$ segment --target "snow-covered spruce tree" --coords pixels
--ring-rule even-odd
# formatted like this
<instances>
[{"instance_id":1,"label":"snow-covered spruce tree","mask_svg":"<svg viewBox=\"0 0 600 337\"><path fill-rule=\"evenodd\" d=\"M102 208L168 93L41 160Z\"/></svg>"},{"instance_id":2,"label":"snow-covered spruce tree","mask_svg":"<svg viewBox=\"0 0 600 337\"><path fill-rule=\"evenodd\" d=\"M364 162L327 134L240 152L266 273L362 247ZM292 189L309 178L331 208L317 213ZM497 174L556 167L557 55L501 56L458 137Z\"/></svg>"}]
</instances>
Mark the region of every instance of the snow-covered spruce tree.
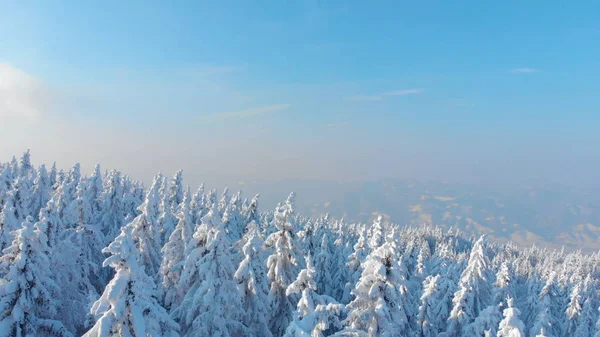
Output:
<instances>
[{"instance_id":1,"label":"snow-covered spruce tree","mask_svg":"<svg viewBox=\"0 0 600 337\"><path fill-rule=\"evenodd\" d=\"M161 187L159 193L161 197L160 206L161 214L158 220L160 231L160 239L161 237L160 246L164 245L168 240L176 225L178 221L175 215L176 214L179 203L175 206L170 203L173 201L170 194L168 194L172 192L167 190L167 183L166 178L163 178L163 182Z\"/></svg>"},{"instance_id":2,"label":"snow-covered spruce tree","mask_svg":"<svg viewBox=\"0 0 600 337\"><path fill-rule=\"evenodd\" d=\"M493 301L492 299L492 304L499 304L503 302L507 297L511 296L512 298L513 294L511 282L512 278L510 269L507 261L504 261L501 265L496 275L496 279L492 293Z\"/></svg>"},{"instance_id":3,"label":"snow-covered spruce tree","mask_svg":"<svg viewBox=\"0 0 600 337\"><path fill-rule=\"evenodd\" d=\"M491 291L489 281L489 262L484 250L484 236L482 236L474 244L470 254L469 261L461 276L459 284L459 289L455 294L453 300L453 307L449 317L447 330L448 336L461 336L462 331L468 324L472 323L482 310L486 308L490 301Z\"/></svg>"},{"instance_id":4,"label":"snow-covered spruce tree","mask_svg":"<svg viewBox=\"0 0 600 337\"><path fill-rule=\"evenodd\" d=\"M123 197L124 193L121 175L122 174L118 171L113 170L108 174L103 192L101 198L102 204L101 209L101 213L99 216L99 226L105 238L105 245L108 245L115 237L119 235L121 228L125 223L125 214Z\"/></svg>"},{"instance_id":5,"label":"snow-covered spruce tree","mask_svg":"<svg viewBox=\"0 0 600 337\"><path fill-rule=\"evenodd\" d=\"M61 322L52 319L56 312L57 303L54 296L59 290L50 277L50 265L47 253L48 249L44 233L36 228L31 222L32 218L28 217L21 228L14 232L14 239L11 245L3 251L3 255L0 259L0 269L8 271L0 282L0 336L13 337L50 336L73 336L65 328Z\"/></svg>"},{"instance_id":6,"label":"snow-covered spruce tree","mask_svg":"<svg viewBox=\"0 0 600 337\"><path fill-rule=\"evenodd\" d=\"M463 337L478 337L495 336L500 322L502 320L501 305L492 304L485 309L481 311L478 317L470 324L464 329Z\"/></svg>"},{"instance_id":7,"label":"snow-covered spruce tree","mask_svg":"<svg viewBox=\"0 0 600 337\"><path fill-rule=\"evenodd\" d=\"M103 204L102 202L102 198L104 187L103 179L100 168L99 164L94 166L94 171L89 178L87 184L87 197L89 198L89 202L91 210L92 217L95 222L101 213Z\"/></svg>"},{"instance_id":8,"label":"snow-covered spruce tree","mask_svg":"<svg viewBox=\"0 0 600 337\"><path fill-rule=\"evenodd\" d=\"M312 264L310 254L306 258L306 268L301 270L296 280L286 289L287 295L301 293L301 297L298 303L294 321L292 321L286 330L284 337L301 337L305 336L318 337L323 337L325 332L330 329L340 327L339 315L344 307L329 296L317 294L317 286L314 280L316 271ZM327 270L322 270L322 272L327 272Z\"/></svg>"},{"instance_id":9,"label":"snow-covered spruce tree","mask_svg":"<svg viewBox=\"0 0 600 337\"><path fill-rule=\"evenodd\" d=\"M30 208L32 217L39 220L39 213L41 209L45 206L50 199L52 190L52 186L45 165L41 165L37 171L36 179L34 178L32 195L30 199Z\"/></svg>"},{"instance_id":10,"label":"snow-covered spruce tree","mask_svg":"<svg viewBox=\"0 0 600 337\"><path fill-rule=\"evenodd\" d=\"M538 333L543 326L546 334L554 336L562 336L562 328L559 319L562 318L561 311L562 311L558 302L558 291L555 282L555 276L552 274L538 295L531 294L529 295L537 298L533 299L528 302L536 304L531 305L534 316L532 327L530 330L531 335Z\"/></svg>"},{"instance_id":11,"label":"snow-covered spruce tree","mask_svg":"<svg viewBox=\"0 0 600 337\"><path fill-rule=\"evenodd\" d=\"M333 269L332 276L332 287L330 295L338 301L341 302L344 296L345 289L346 285L349 281L349 272L347 267L346 269L346 263L350 254L353 252L353 246L347 235L340 231L337 238L334 243L334 256L332 268Z\"/></svg>"},{"instance_id":12,"label":"snow-covered spruce tree","mask_svg":"<svg viewBox=\"0 0 600 337\"><path fill-rule=\"evenodd\" d=\"M222 217L228 204L229 204L230 199L229 194L229 189L227 186L223 191L219 200L217 209L219 213L220 217Z\"/></svg>"},{"instance_id":13,"label":"snow-covered spruce tree","mask_svg":"<svg viewBox=\"0 0 600 337\"><path fill-rule=\"evenodd\" d=\"M259 194L256 194L252 199L248 206L243 209L242 214L242 215L244 219L244 225L246 226L252 222L254 221L257 225L259 225L261 220L258 205L259 207Z\"/></svg>"},{"instance_id":14,"label":"snow-covered spruce tree","mask_svg":"<svg viewBox=\"0 0 600 337\"><path fill-rule=\"evenodd\" d=\"M198 189L193 196L190 203L191 221L194 224L199 224L201 219L205 214L205 201L204 188L204 184L201 184Z\"/></svg>"},{"instance_id":15,"label":"snow-covered spruce tree","mask_svg":"<svg viewBox=\"0 0 600 337\"><path fill-rule=\"evenodd\" d=\"M576 337L581 337L592 336L594 332L594 320L595 316L594 309L592 302L593 302L591 298L587 298L584 302L581 314L579 320L579 324L576 328L573 334L569 336Z\"/></svg>"},{"instance_id":16,"label":"snow-covered spruce tree","mask_svg":"<svg viewBox=\"0 0 600 337\"><path fill-rule=\"evenodd\" d=\"M238 191L231 199L230 203L227 205L223 215L222 221L224 224L228 238L229 242L236 242L241 239L244 231L244 226L241 214L242 203L241 196L241 192Z\"/></svg>"},{"instance_id":17,"label":"snow-covered spruce tree","mask_svg":"<svg viewBox=\"0 0 600 337\"><path fill-rule=\"evenodd\" d=\"M581 289L584 285L581 283L575 285L572 290L569 303L565 311L564 333L569 336L573 335L579 325L579 320L582 310L582 302Z\"/></svg>"},{"instance_id":18,"label":"snow-covered spruce tree","mask_svg":"<svg viewBox=\"0 0 600 337\"><path fill-rule=\"evenodd\" d=\"M595 337L600 337L600 317L599 317L597 322L596 323L596 332L594 336ZM598 311L600 311L600 307L599 306Z\"/></svg>"},{"instance_id":19,"label":"snow-covered spruce tree","mask_svg":"<svg viewBox=\"0 0 600 337\"><path fill-rule=\"evenodd\" d=\"M508 306L503 312L504 319L500 323L498 328L497 337L525 337L524 331L525 327L523 323L519 318L520 312L513 304L514 300L512 298L508 298L506 302Z\"/></svg>"},{"instance_id":20,"label":"snow-covered spruce tree","mask_svg":"<svg viewBox=\"0 0 600 337\"><path fill-rule=\"evenodd\" d=\"M378 215L372 225L368 243L371 250L374 250L381 246L385 241L384 231L382 222L383 218L382 215Z\"/></svg>"},{"instance_id":21,"label":"snow-covered spruce tree","mask_svg":"<svg viewBox=\"0 0 600 337\"><path fill-rule=\"evenodd\" d=\"M15 181L13 185L12 194L13 201L15 209L15 214L19 223L23 222L26 218L28 216L32 214L32 210L30 208L32 204L33 184L29 177L25 176L19 176Z\"/></svg>"},{"instance_id":22,"label":"snow-covered spruce tree","mask_svg":"<svg viewBox=\"0 0 600 337\"><path fill-rule=\"evenodd\" d=\"M252 336L250 329L243 324L244 314L241 297L234 279L234 269L230 252L230 243L227 239L224 227L216 215L216 210L214 206L203 219L203 222L211 222L206 250L197 260L195 264L197 268L197 280L185 296L181 305L174 310L172 315L179 319L183 333L187 336L220 336L224 337L247 336Z\"/></svg>"},{"instance_id":23,"label":"snow-covered spruce tree","mask_svg":"<svg viewBox=\"0 0 600 337\"><path fill-rule=\"evenodd\" d=\"M274 336L282 336L292 319L294 307L293 300L286 295L286 290L289 285L294 280L296 273L296 246L294 234L294 227L292 222L293 210L294 192L288 198L286 205L279 207L276 211L274 224L277 230L269 236L265 242L266 247L272 247L274 251L267 259L268 276L270 289L268 299L271 312L269 326L270 330Z\"/></svg>"},{"instance_id":24,"label":"snow-covered spruce tree","mask_svg":"<svg viewBox=\"0 0 600 337\"><path fill-rule=\"evenodd\" d=\"M160 191L163 180L162 174L160 174L154 178L153 183L143 203L139 208L140 214L130 223L126 226L132 227L133 238L137 249L141 256L141 260L149 276L156 277L161 263L161 257L160 253L161 247L161 234L159 222Z\"/></svg>"},{"instance_id":25,"label":"snow-covered spruce tree","mask_svg":"<svg viewBox=\"0 0 600 337\"><path fill-rule=\"evenodd\" d=\"M420 304L417 319L419 337L434 336L441 332L445 325L446 316L440 312L446 308L442 302L441 304L443 293L439 286L440 280L440 275L433 276L428 276L423 282L423 288L424 290L420 300Z\"/></svg>"},{"instance_id":26,"label":"snow-covered spruce tree","mask_svg":"<svg viewBox=\"0 0 600 337\"><path fill-rule=\"evenodd\" d=\"M267 275L264 260L263 242L256 232L251 232L242 248L243 258L234 276L238 283L238 288L242 297L243 308L245 312L243 321L247 327L251 329L255 336L272 337L268 324L270 317L268 303L268 292Z\"/></svg>"},{"instance_id":27,"label":"snow-covered spruce tree","mask_svg":"<svg viewBox=\"0 0 600 337\"><path fill-rule=\"evenodd\" d=\"M402 280L398 270L398 263L396 255L389 242L376 249L369 255L364 263L362 275L353 292L355 299L347 305L348 316L344 322L346 329L363 331L371 337L379 336L386 337L411 335L408 318L405 312L405 301L407 289Z\"/></svg>"},{"instance_id":28,"label":"snow-covered spruce tree","mask_svg":"<svg viewBox=\"0 0 600 337\"><path fill-rule=\"evenodd\" d=\"M350 302L353 298L352 291L355 287L360 278L362 271L362 264L368 254L367 244L367 240L364 228L361 226L359 229L359 237L357 242L353 245L354 252L348 257L348 261L346 265L348 269L349 278L349 282L344 285L344 293L341 302L346 304Z\"/></svg>"},{"instance_id":29,"label":"snow-covered spruce tree","mask_svg":"<svg viewBox=\"0 0 600 337\"><path fill-rule=\"evenodd\" d=\"M179 205L183 202L184 195L183 180L183 170L178 170L174 175L171 180L170 184L168 188L168 203L170 206L172 213L177 213Z\"/></svg>"},{"instance_id":30,"label":"snow-covered spruce tree","mask_svg":"<svg viewBox=\"0 0 600 337\"><path fill-rule=\"evenodd\" d=\"M92 223L92 214L90 199L87 195L90 190L85 188L85 184L81 183L77 187L77 196L70 209L78 213L78 223L76 227L67 229L63 239L59 240L52 250L51 261L53 268L53 278L60 289L70 289L60 296L58 318L72 331L82 331L85 316L91 302L97 298L97 294L102 291L105 285L100 273L100 267L104 258L102 251L104 244L104 239L98 227ZM39 227L44 229L45 223L40 222Z\"/></svg>"},{"instance_id":31,"label":"snow-covered spruce tree","mask_svg":"<svg viewBox=\"0 0 600 337\"><path fill-rule=\"evenodd\" d=\"M333 282L331 278L332 277L333 267L332 255L333 253L330 247L329 236L326 234L322 236L321 245L321 249L315 257L315 266L317 270L324 271L316 275L315 281L318 288L322 294L333 294Z\"/></svg>"},{"instance_id":32,"label":"snow-covered spruce tree","mask_svg":"<svg viewBox=\"0 0 600 337\"><path fill-rule=\"evenodd\" d=\"M124 226L120 235L103 251L112 255L104 261L104 265L112 267L115 271L115 275L108 285L100 298L92 305L91 314L96 323L83 337L145 337L149 336L156 337L177 337L179 328L176 322L171 319L166 311L158 302L155 296L156 287L151 277L146 274L143 267L138 262L139 254L132 239L134 229L130 226Z\"/></svg>"},{"instance_id":33,"label":"snow-covered spruce tree","mask_svg":"<svg viewBox=\"0 0 600 337\"><path fill-rule=\"evenodd\" d=\"M189 292L192 287L198 283L201 278L199 274L198 262L205 253L209 242L209 236L213 228L213 223L219 223L218 212L216 209L216 204L213 204L208 213L203 216L200 224L195 227L195 231L185 247L184 254L183 268L180 275L178 283L175 288L175 294L177 302L181 302L186 294Z\"/></svg>"},{"instance_id":34,"label":"snow-covered spruce tree","mask_svg":"<svg viewBox=\"0 0 600 337\"><path fill-rule=\"evenodd\" d=\"M162 284L162 288L164 295L164 304L166 308L179 305L181 300L178 296L177 286L184 263L186 247L190 238L192 238L193 232L193 225L191 221L191 217L189 198L187 191L184 196L178 216L178 223L174 230L171 234L167 243L163 246L162 251L163 257L160 269Z\"/></svg>"},{"instance_id":35,"label":"snow-covered spruce tree","mask_svg":"<svg viewBox=\"0 0 600 337\"><path fill-rule=\"evenodd\" d=\"M3 250L11 244L13 240L13 232L19 228L19 222L17 217L16 210L13 200L13 191L9 191L5 196L4 203L2 210L0 213L0 250Z\"/></svg>"},{"instance_id":36,"label":"snow-covered spruce tree","mask_svg":"<svg viewBox=\"0 0 600 337\"><path fill-rule=\"evenodd\" d=\"M35 171L33 166L31 162L31 158L30 151L28 148L22 155L19 162L19 176L24 178L33 179L34 171Z\"/></svg>"}]
</instances>

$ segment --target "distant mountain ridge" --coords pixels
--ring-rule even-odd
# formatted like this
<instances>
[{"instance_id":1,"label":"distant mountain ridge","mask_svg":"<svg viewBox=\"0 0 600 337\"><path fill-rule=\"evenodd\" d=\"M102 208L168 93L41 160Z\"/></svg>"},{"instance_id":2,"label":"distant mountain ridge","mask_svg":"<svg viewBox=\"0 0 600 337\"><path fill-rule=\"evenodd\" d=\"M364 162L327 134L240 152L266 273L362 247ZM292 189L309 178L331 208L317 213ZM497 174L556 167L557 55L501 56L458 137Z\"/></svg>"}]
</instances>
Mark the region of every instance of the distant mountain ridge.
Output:
<instances>
[{"instance_id":1,"label":"distant mountain ridge","mask_svg":"<svg viewBox=\"0 0 600 337\"><path fill-rule=\"evenodd\" d=\"M385 180L357 183L310 180L283 180L285 181L243 183L238 187L246 191L262 190L261 203L262 207L270 207L293 189L298 195L298 211L305 214L317 215L327 213L336 218L344 218L349 221L366 222L371 221L375 214L382 213L396 224L423 224L457 228L469 235L485 234L501 241L510 240L523 247L534 244L556 248L564 245L566 249L592 251L600 249L600 190L571 188L558 185L549 185L538 187L506 188L485 188L469 185L438 182L423 182L411 180Z\"/></svg>"}]
</instances>

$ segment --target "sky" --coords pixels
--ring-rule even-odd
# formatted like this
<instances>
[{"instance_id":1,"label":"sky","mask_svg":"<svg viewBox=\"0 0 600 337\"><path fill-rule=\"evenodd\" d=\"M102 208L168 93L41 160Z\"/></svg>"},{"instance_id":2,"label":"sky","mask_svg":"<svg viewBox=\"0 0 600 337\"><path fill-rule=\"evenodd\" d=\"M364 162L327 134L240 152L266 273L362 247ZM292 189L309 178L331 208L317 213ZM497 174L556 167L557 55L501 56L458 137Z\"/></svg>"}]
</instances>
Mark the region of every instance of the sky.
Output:
<instances>
[{"instance_id":1,"label":"sky","mask_svg":"<svg viewBox=\"0 0 600 337\"><path fill-rule=\"evenodd\" d=\"M159 171L170 173L181 167L192 184L203 181L221 184L250 179L312 179L353 181L386 178L408 178L482 184L522 184L549 182L577 186L600 185L600 9L599 1L509 1L493 2L471 1L173 1L7 1L0 3L0 160L7 160L29 148L36 163L57 161L64 168L79 161L88 172L98 162L105 168L117 168L145 181Z\"/></svg>"}]
</instances>

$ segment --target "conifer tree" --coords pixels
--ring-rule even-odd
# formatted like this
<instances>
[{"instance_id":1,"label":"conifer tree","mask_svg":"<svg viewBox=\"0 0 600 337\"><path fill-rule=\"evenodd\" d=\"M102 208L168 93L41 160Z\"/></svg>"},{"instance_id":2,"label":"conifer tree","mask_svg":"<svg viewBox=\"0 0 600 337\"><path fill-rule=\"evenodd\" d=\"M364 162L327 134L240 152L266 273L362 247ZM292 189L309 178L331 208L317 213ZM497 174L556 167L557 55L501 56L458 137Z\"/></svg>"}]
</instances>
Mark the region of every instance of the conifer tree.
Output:
<instances>
[{"instance_id":1,"label":"conifer tree","mask_svg":"<svg viewBox=\"0 0 600 337\"><path fill-rule=\"evenodd\" d=\"M508 297L507 302L508 307L503 311L504 319L500 322L497 334L497 337L525 337L524 331L525 327L523 323L519 318L520 312L513 304L514 300Z\"/></svg>"},{"instance_id":2,"label":"conifer tree","mask_svg":"<svg viewBox=\"0 0 600 337\"><path fill-rule=\"evenodd\" d=\"M115 275L100 298L92 305L91 314L96 323L83 337L145 337L149 336L158 337L176 337L179 327L176 322L171 319L165 309L161 307L156 298L156 287L152 279L144 271L144 267L138 263L139 254L132 239L133 233L133 226L124 226L120 235L103 251L112 255L104 261L104 266L109 266L115 270Z\"/></svg>"},{"instance_id":3,"label":"conifer tree","mask_svg":"<svg viewBox=\"0 0 600 337\"><path fill-rule=\"evenodd\" d=\"M197 267L197 280L185 296L183 302L173 312L173 316L179 318L185 336L221 336L225 337L236 336L252 336L250 329L243 324L243 311L241 297L233 277L235 272L230 253L230 244L227 239L224 226L213 213L217 213L214 205L210 212L203 218L203 222L210 222L210 227L207 246L204 252L195 263Z\"/></svg>"},{"instance_id":4,"label":"conifer tree","mask_svg":"<svg viewBox=\"0 0 600 337\"><path fill-rule=\"evenodd\" d=\"M35 228L31 222L32 218L28 217L19 229L14 232L14 239L11 245L3 251L4 255L0 259L0 269L7 271L0 283L0 336L27 337L46 334L54 336L69 337L73 335L66 330L62 323L51 318L56 314L57 309L54 295L58 293L59 289L50 277L50 263L47 255L48 249L45 236L43 232Z\"/></svg>"},{"instance_id":5,"label":"conifer tree","mask_svg":"<svg viewBox=\"0 0 600 337\"><path fill-rule=\"evenodd\" d=\"M448 322L448 330L449 336L460 336L464 328L469 324L474 321L479 314L489 303L491 294L489 283L489 262L484 250L484 237L482 236L474 245L470 254L469 261L461 276L459 284L459 289L455 294L453 300L453 307Z\"/></svg>"},{"instance_id":6,"label":"conifer tree","mask_svg":"<svg viewBox=\"0 0 600 337\"><path fill-rule=\"evenodd\" d=\"M105 245L108 245L115 238L119 235L121 229L124 225L126 215L124 207L124 192L121 173L113 170L107 175L107 182L101 197L102 204L101 209L101 213L99 216L99 226L105 238Z\"/></svg>"},{"instance_id":7,"label":"conifer tree","mask_svg":"<svg viewBox=\"0 0 600 337\"><path fill-rule=\"evenodd\" d=\"M243 308L245 312L244 321L245 325L251 329L256 336L272 337L268 324L270 317L268 303L268 295L269 291L267 281L267 275L264 260L263 242L256 232L246 234L250 236L242 248L243 258L234 276L238 283L238 288L242 297Z\"/></svg>"},{"instance_id":8,"label":"conifer tree","mask_svg":"<svg viewBox=\"0 0 600 337\"><path fill-rule=\"evenodd\" d=\"M328 272L322 272L316 275L316 279L315 281L318 288L322 294L333 294L333 286L331 277L333 268L332 253L330 246L328 235L324 234L321 241L321 248L319 252L315 257L315 265L316 269Z\"/></svg>"},{"instance_id":9,"label":"conifer tree","mask_svg":"<svg viewBox=\"0 0 600 337\"><path fill-rule=\"evenodd\" d=\"M34 178L32 195L30 199L31 203L29 207L32 213L31 214L34 219L39 219L39 212L47 203L50 200L52 188L51 182L46 169L45 165L41 165L37 171L36 179Z\"/></svg>"},{"instance_id":10,"label":"conifer tree","mask_svg":"<svg viewBox=\"0 0 600 337\"><path fill-rule=\"evenodd\" d=\"M294 321L292 321L286 330L284 337L300 337L304 336L319 337L323 337L326 330L333 328L340 328L339 316L343 307L329 296L317 294L317 286L314 280L316 271L312 264L310 254L306 258L306 268L301 270L296 280L286 289L287 295L301 293L301 297L298 303Z\"/></svg>"},{"instance_id":11,"label":"conifer tree","mask_svg":"<svg viewBox=\"0 0 600 337\"><path fill-rule=\"evenodd\" d=\"M205 214L205 201L204 188L204 184L201 184L197 191L195 193L191 200L190 206L191 218L191 222L194 224L199 224L201 219Z\"/></svg>"},{"instance_id":12,"label":"conifer tree","mask_svg":"<svg viewBox=\"0 0 600 337\"><path fill-rule=\"evenodd\" d=\"M356 243L353 247L354 251L349 257L349 260L346 265L349 270L348 272L349 276L349 282L345 284L344 291L342 298L342 303L349 303L352 299L352 291L355 287L362 273L362 264L368 254L366 239L365 230L359 230L359 237Z\"/></svg>"},{"instance_id":13,"label":"conifer tree","mask_svg":"<svg viewBox=\"0 0 600 337\"><path fill-rule=\"evenodd\" d=\"M132 226L132 234L135 241L136 247L141 256L141 260L146 270L148 275L157 276L161 261L160 251L161 249L161 234L159 220L160 190L163 180L162 175L160 174L155 177L152 185L147 195L145 200L139 208L141 214L135 218L132 222L125 226Z\"/></svg>"},{"instance_id":14,"label":"conifer tree","mask_svg":"<svg viewBox=\"0 0 600 337\"><path fill-rule=\"evenodd\" d=\"M183 268L186 248L188 240L193 236L193 227L191 220L190 206L188 200L190 195L185 192L183 203L182 201L177 225L171 234L167 243L163 246L162 251L163 257L160 270L164 295L164 304L167 309L180 304L180 298L176 295L178 294L176 286L178 283Z\"/></svg>"},{"instance_id":15,"label":"conifer tree","mask_svg":"<svg viewBox=\"0 0 600 337\"><path fill-rule=\"evenodd\" d=\"M405 311L407 305L406 300L407 289L401 279L398 269L398 263L396 255L389 242L374 250L365 261L362 275L353 292L355 299L346 306L349 312L344 324L347 329L364 331L369 337L379 336L386 337L406 335L411 334L408 318Z\"/></svg>"},{"instance_id":16,"label":"conifer tree","mask_svg":"<svg viewBox=\"0 0 600 337\"><path fill-rule=\"evenodd\" d=\"M171 183L168 189L168 202L170 206L172 213L176 213L181 202L183 202L184 193L183 182L183 170L178 170L172 178Z\"/></svg>"},{"instance_id":17,"label":"conifer tree","mask_svg":"<svg viewBox=\"0 0 600 337\"><path fill-rule=\"evenodd\" d=\"M296 272L296 250L294 232L294 227L292 222L294 194L292 192L288 198L285 205L277 209L275 216L275 226L277 230L267 238L265 245L274 249L273 253L268 257L267 262L269 285L270 288L268 297L271 315L269 326L271 333L275 336L282 336L291 321L294 308L292 301L286 294L286 289L293 280Z\"/></svg>"}]
</instances>

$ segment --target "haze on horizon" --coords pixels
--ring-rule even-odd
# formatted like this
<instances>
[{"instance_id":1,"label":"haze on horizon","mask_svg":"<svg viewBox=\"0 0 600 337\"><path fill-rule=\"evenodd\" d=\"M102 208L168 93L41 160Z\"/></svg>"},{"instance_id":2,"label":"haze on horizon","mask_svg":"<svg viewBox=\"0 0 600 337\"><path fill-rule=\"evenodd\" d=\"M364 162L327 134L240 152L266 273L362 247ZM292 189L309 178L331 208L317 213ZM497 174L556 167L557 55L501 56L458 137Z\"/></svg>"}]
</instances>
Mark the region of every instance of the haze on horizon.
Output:
<instances>
[{"instance_id":1,"label":"haze on horizon","mask_svg":"<svg viewBox=\"0 0 600 337\"><path fill-rule=\"evenodd\" d=\"M116 168L147 181L159 170L169 174L182 167L189 182L220 184L251 180L314 179L352 181L388 178L399 179L441 180L482 185L518 185L545 182L586 187L600 187L600 99L600 4L586 0L573 5L543 2L461 3L436 2L424 4L392 1L379 3L302 1L277 3L248 1L204 3L180 2L173 4L146 1L87 3L72 1L8 1L0 11L0 159L5 161L29 148L36 164L57 161L62 168L80 161L88 173L96 162L106 169Z\"/></svg>"}]
</instances>

